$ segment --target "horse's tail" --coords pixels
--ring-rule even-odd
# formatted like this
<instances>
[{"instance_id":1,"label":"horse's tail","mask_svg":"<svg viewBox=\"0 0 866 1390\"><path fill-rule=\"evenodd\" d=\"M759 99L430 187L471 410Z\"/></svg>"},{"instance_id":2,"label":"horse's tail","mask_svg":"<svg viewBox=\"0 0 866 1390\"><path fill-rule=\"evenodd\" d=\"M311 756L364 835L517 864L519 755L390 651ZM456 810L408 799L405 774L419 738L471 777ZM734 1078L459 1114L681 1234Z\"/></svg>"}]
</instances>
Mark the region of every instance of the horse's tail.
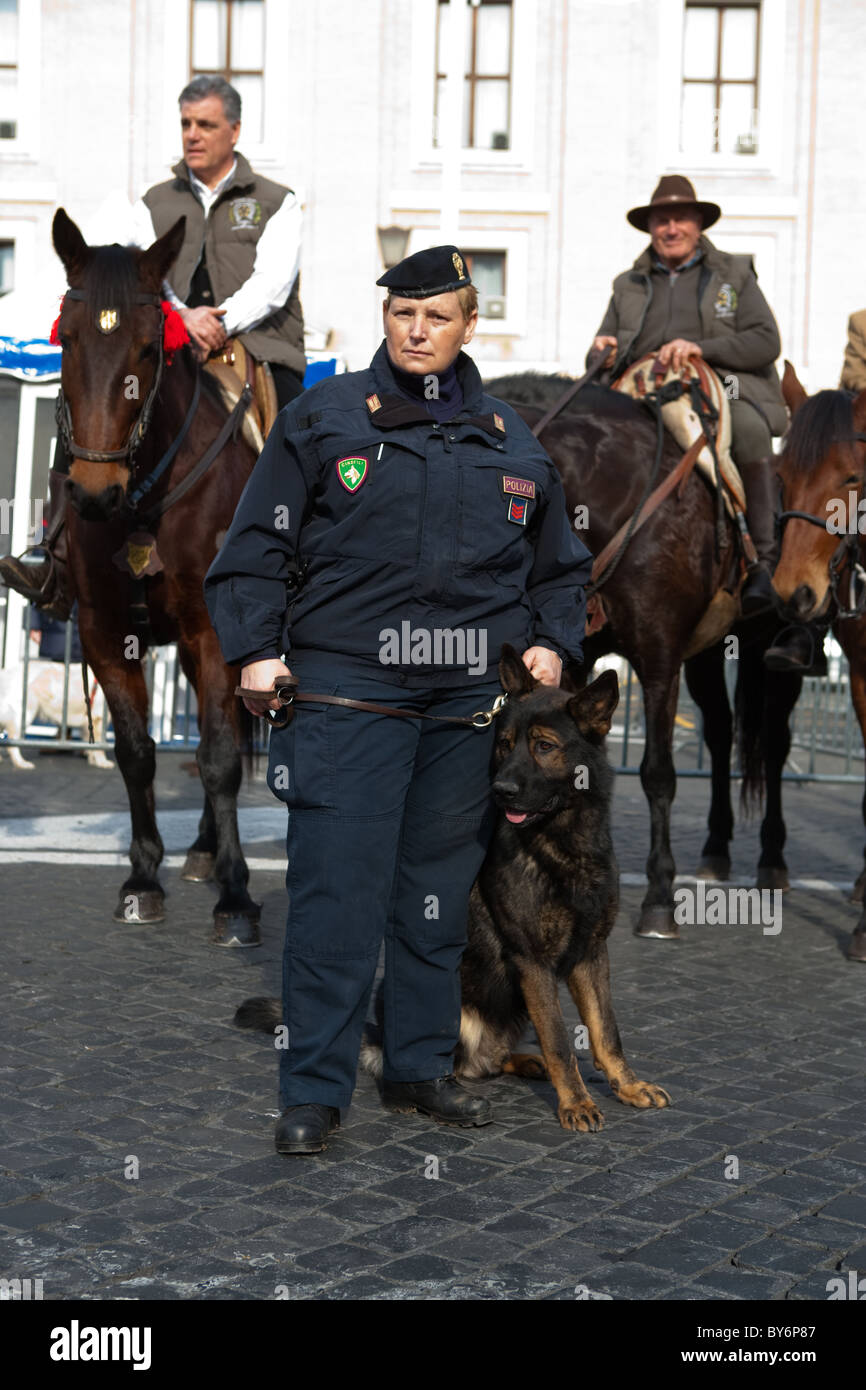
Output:
<instances>
[{"instance_id":1,"label":"horse's tail","mask_svg":"<svg viewBox=\"0 0 866 1390\"><path fill-rule=\"evenodd\" d=\"M765 789L765 765L763 733L765 693L765 678L762 658L763 648L757 650L745 648L739 660L734 704L736 745L742 778L740 799L741 809L747 817L761 812Z\"/></svg>"},{"instance_id":2,"label":"horse's tail","mask_svg":"<svg viewBox=\"0 0 866 1390\"><path fill-rule=\"evenodd\" d=\"M249 712L243 702L239 700L239 746L242 758L244 771L248 779L252 780L257 771L260 757L263 751L261 728L261 721Z\"/></svg>"}]
</instances>

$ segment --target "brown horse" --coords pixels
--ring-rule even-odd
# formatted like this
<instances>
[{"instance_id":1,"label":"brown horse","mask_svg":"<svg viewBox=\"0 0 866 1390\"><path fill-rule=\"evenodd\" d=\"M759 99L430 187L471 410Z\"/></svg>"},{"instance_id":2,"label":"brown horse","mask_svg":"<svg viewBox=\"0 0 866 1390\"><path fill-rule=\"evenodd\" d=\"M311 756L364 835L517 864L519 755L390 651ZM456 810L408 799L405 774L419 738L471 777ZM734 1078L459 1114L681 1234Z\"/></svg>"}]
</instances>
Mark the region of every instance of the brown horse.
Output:
<instances>
[{"instance_id":1,"label":"brown horse","mask_svg":"<svg viewBox=\"0 0 866 1390\"><path fill-rule=\"evenodd\" d=\"M725 689L722 637L731 632L741 642L738 681L750 694L737 699L738 726L747 757L744 780L745 799L766 788L766 811L762 825L758 884L767 887L787 887L780 779L790 745L789 716L801 688L802 678L764 672L761 656L781 626L773 616L734 623L731 607L711 605L716 595L737 576L733 524L725 518L718 546L716 501L703 476L692 471L680 495L675 491L636 533L601 591L608 622L584 642L585 668L568 673L578 685L599 657L613 651L626 657L638 675L644 698L646 741L639 775L650 807L651 843L646 866L648 885L635 931L642 936L676 938L673 889L675 865L670 842L670 814L677 783L672 752L681 665L692 695L704 715L704 735L712 758L712 801L699 875L706 878L728 878L733 820L730 793L730 763L734 725ZM542 431L541 440L560 472L570 513L587 524L579 534L597 556L635 509L643 495L658 443L656 425L646 409L618 392L590 384ZM564 379L529 373L486 383L487 391L514 404L532 425L563 393ZM658 479L666 477L681 459L680 446L665 432Z\"/></svg>"},{"instance_id":2,"label":"brown horse","mask_svg":"<svg viewBox=\"0 0 866 1390\"><path fill-rule=\"evenodd\" d=\"M115 921L156 922L164 917L164 893L156 877L164 849L156 826L154 803L155 745L148 733L148 697L141 660L148 645L177 642L182 668L197 692L200 739L197 758L205 794L204 812L183 873L193 879L215 876L220 892L214 911L214 940L219 945L257 946L259 909L247 892L248 870L239 844L236 801L241 778L241 747L249 732L233 693L239 673L224 662L204 604L202 582L256 459L251 447L231 437L236 423L212 394L188 347L166 362L161 287L183 241L183 217L148 249L89 245L61 208L53 222L54 246L66 270L69 287L58 323L62 354L62 391L58 401L59 440L71 462L66 487L70 584L77 599L81 646L107 698L114 726L116 758L126 784L132 819L131 873L121 888ZM192 474L213 453L214 464L195 479Z\"/></svg>"},{"instance_id":3,"label":"brown horse","mask_svg":"<svg viewBox=\"0 0 866 1390\"><path fill-rule=\"evenodd\" d=\"M782 387L793 418L780 459L779 470L782 486L782 546L773 582L786 616L795 623L827 618L849 662L851 698L865 742L866 734L866 576L860 568L866 561L866 519L860 506L866 496L866 390L857 395L841 390L824 390L808 398L790 363L786 363ZM850 959L866 961L866 906L847 950ZM866 867L856 880L852 900L863 904ZM862 812L866 821L866 794Z\"/></svg>"}]
</instances>

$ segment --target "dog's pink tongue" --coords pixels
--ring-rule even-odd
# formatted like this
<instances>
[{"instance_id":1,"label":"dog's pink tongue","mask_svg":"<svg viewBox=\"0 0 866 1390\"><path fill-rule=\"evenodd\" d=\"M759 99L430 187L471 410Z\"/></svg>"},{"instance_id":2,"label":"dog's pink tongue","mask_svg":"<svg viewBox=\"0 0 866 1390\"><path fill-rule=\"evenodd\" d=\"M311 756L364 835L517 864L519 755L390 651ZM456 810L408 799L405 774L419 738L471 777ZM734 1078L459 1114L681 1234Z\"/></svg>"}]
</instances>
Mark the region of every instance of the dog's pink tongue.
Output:
<instances>
[{"instance_id":1,"label":"dog's pink tongue","mask_svg":"<svg viewBox=\"0 0 866 1390\"><path fill-rule=\"evenodd\" d=\"M522 813L510 811L506 811L506 816L509 822L515 824L523 823L527 818L528 813Z\"/></svg>"}]
</instances>

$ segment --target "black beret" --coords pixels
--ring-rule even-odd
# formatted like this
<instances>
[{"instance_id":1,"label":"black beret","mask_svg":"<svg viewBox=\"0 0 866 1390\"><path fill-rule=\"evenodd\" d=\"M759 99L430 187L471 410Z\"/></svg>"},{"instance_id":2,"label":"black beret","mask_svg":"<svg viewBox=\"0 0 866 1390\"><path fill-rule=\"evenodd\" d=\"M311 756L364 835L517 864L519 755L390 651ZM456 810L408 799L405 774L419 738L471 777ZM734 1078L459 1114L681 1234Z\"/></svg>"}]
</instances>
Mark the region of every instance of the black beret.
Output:
<instances>
[{"instance_id":1,"label":"black beret","mask_svg":"<svg viewBox=\"0 0 866 1390\"><path fill-rule=\"evenodd\" d=\"M382 275L376 283L399 297L423 298L460 289L472 283L465 266L464 260L456 246L446 245L422 250L408 257Z\"/></svg>"}]
</instances>

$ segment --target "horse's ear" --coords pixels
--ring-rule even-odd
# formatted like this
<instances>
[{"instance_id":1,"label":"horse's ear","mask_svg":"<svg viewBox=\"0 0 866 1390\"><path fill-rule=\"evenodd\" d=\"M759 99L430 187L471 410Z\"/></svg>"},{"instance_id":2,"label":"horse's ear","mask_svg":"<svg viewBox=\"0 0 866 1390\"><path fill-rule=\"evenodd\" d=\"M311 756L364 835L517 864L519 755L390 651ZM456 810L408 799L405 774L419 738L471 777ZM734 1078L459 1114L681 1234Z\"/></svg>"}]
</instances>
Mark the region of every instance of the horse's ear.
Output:
<instances>
[{"instance_id":1,"label":"horse's ear","mask_svg":"<svg viewBox=\"0 0 866 1390\"><path fill-rule=\"evenodd\" d=\"M862 433L866 428L866 388L858 393L853 402L853 418L855 430Z\"/></svg>"},{"instance_id":2,"label":"horse's ear","mask_svg":"<svg viewBox=\"0 0 866 1390\"><path fill-rule=\"evenodd\" d=\"M499 674L502 685L505 692L516 697L530 692L539 684L528 669L517 652L509 644L504 643L502 649L499 667Z\"/></svg>"},{"instance_id":3,"label":"horse's ear","mask_svg":"<svg viewBox=\"0 0 866 1390\"><path fill-rule=\"evenodd\" d=\"M163 281L178 255L183 244L186 221L186 216L181 216L169 230L149 247L141 256L140 269L142 280L156 292L160 290Z\"/></svg>"},{"instance_id":4,"label":"horse's ear","mask_svg":"<svg viewBox=\"0 0 866 1390\"><path fill-rule=\"evenodd\" d=\"M69 280L84 269L90 257L90 249L76 223L66 213L62 207L57 210L53 220L52 233L54 247L66 270Z\"/></svg>"},{"instance_id":5,"label":"horse's ear","mask_svg":"<svg viewBox=\"0 0 866 1390\"><path fill-rule=\"evenodd\" d=\"M795 370L790 361L786 359L784 372L782 380L782 392L786 403L791 413L792 417L808 398L807 393L797 377Z\"/></svg>"},{"instance_id":6,"label":"horse's ear","mask_svg":"<svg viewBox=\"0 0 866 1390\"><path fill-rule=\"evenodd\" d=\"M619 700L619 691L618 680L615 670L606 670L593 682L569 701L568 709L583 734L605 737L609 732L613 714Z\"/></svg>"}]
</instances>

